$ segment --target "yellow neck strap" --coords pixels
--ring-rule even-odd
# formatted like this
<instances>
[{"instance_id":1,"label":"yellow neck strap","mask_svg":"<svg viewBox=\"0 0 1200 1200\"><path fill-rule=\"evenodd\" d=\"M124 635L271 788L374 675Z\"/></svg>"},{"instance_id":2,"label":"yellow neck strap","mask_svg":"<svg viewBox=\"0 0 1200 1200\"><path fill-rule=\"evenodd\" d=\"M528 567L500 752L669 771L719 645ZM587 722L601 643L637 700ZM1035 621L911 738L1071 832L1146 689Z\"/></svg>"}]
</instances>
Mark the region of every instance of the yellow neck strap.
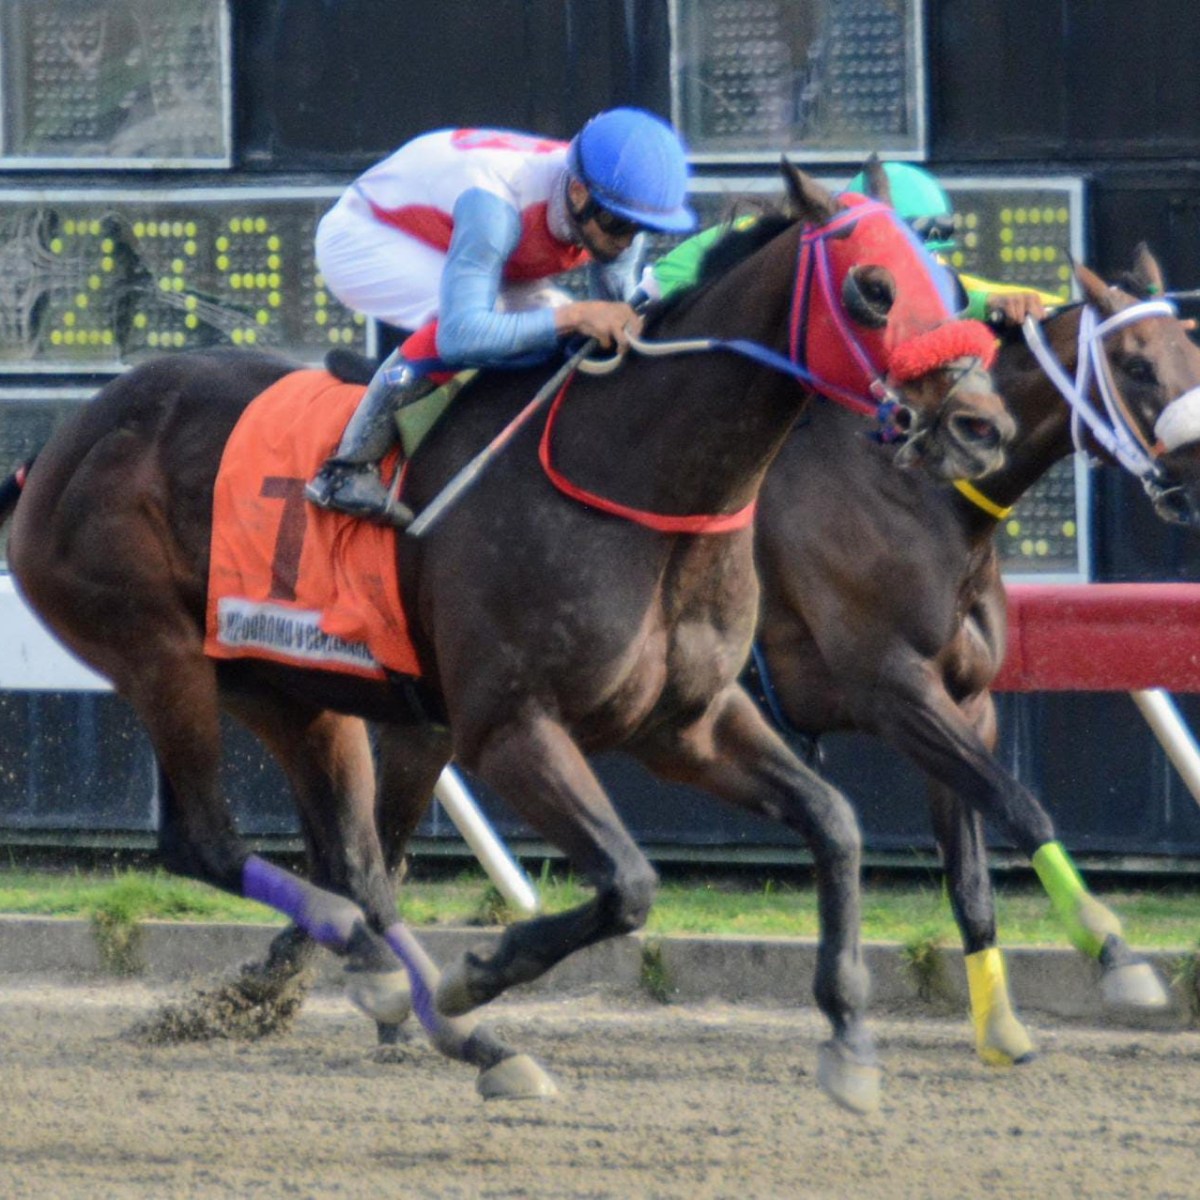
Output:
<instances>
[{"instance_id":1,"label":"yellow neck strap","mask_svg":"<svg viewBox=\"0 0 1200 1200\"><path fill-rule=\"evenodd\" d=\"M1004 520L1013 513L1013 506L1004 507L996 504L984 495L967 481L959 479L953 481L953 485L957 491L983 511L997 520Z\"/></svg>"}]
</instances>

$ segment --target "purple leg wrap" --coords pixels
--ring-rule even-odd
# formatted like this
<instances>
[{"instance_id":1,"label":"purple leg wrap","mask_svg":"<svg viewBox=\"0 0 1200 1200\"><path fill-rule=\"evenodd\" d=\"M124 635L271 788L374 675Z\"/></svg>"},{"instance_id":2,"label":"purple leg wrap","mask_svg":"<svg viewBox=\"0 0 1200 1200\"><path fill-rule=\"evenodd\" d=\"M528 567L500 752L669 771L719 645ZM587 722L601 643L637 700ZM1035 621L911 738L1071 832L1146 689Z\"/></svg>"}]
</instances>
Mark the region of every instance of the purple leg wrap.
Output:
<instances>
[{"instance_id":1,"label":"purple leg wrap","mask_svg":"<svg viewBox=\"0 0 1200 1200\"><path fill-rule=\"evenodd\" d=\"M436 968L412 935L402 923L396 922L385 931L385 940L403 963L408 973L413 1007L423 1027L432 1034L444 1020L436 1010L432 993L433 981L436 977Z\"/></svg>"},{"instance_id":2,"label":"purple leg wrap","mask_svg":"<svg viewBox=\"0 0 1200 1200\"><path fill-rule=\"evenodd\" d=\"M288 917L320 944L337 952L343 952L357 922L366 920L364 914L353 902L326 892L252 854L244 865L242 887L243 895L275 909Z\"/></svg>"}]
</instances>

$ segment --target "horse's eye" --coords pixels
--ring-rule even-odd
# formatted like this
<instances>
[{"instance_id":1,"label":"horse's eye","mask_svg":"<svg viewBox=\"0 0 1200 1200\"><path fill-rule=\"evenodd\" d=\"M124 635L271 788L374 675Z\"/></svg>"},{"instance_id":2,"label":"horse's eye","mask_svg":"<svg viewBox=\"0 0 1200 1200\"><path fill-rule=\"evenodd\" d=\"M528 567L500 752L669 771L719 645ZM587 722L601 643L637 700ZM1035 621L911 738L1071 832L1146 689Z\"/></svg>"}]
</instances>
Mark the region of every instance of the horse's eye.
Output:
<instances>
[{"instance_id":1,"label":"horse's eye","mask_svg":"<svg viewBox=\"0 0 1200 1200\"><path fill-rule=\"evenodd\" d=\"M1157 384L1157 377L1153 364L1145 357L1138 355L1131 355L1121 364L1126 375L1132 380L1139 383L1150 384Z\"/></svg>"},{"instance_id":2,"label":"horse's eye","mask_svg":"<svg viewBox=\"0 0 1200 1200\"><path fill-rule=\"evenodd\" d=\"M858 323L870 328L881 328L886 325L888 316L895 299L895 286L889 272L880 267L855 267L847 275L843 285L843 303L848 314Z\"/></svg>"}]
</instances>

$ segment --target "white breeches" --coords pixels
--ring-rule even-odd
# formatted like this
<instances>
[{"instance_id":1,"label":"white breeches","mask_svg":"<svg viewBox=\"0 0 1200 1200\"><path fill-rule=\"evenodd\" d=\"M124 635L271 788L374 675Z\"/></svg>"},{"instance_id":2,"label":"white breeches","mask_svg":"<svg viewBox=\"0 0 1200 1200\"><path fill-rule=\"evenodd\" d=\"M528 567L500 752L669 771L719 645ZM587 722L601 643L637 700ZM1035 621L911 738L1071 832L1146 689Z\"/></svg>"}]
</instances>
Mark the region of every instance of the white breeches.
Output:
<instances>
[{"instance_id":1,"label":"white breeches","mask_svg":"<svg viewBox=\"0 0 1200 1200\"><path fill-rule=\"evenodd\" d=\"M439 305L439 288L446 254L376 219L367 204L355 191L349 189L318 225L315 243L316 261L326 286L346 307L393 326L412 331L422 327L436 316Z\"/></svg>"}]
</instances>

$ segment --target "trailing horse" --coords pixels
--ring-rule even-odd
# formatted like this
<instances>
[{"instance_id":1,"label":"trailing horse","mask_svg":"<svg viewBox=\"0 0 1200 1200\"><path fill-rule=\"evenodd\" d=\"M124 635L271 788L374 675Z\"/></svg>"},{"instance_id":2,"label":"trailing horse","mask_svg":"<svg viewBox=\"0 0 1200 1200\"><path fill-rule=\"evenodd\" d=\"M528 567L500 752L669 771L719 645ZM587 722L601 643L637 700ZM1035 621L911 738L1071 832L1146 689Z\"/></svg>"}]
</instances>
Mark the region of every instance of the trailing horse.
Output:
<instances>
[{"instance_id":1,"label":"trailing horse","mask_svg":"<svg viewBox=\"0 0 1200 1200\"><path fill-rule=\"evenodd\" d=\"M842 204L797 170L786 171L796 217L657 322L656 337L725 339L713 353L631 362L618 373L569 386L540 431L527 425L430 536L416 542L377 527L373 574L382 589L395 555L415 670L448 732L417 716L403 687L331 628L305 624L294 610L297 562L314 543L339 546L365 527L302 503L303 474L261 480L277 551L269 561L270 611L216 605L209 574L218 567L213 509L259 499L225 484L232 460L255 450L243 413L273 402L292 365L263 355L221 350L154 360L113 381L41 450L17 507L8 551L13 572L31 606L70 649L111 680L144 721L162 770L160 846L168 868L271 905L350 964L360 1001L384 1024L398 1015L400 964L409 971L416 1013L442 1052L478 1066L483 1094L540 1094L551 1086L538 1067L466 1015L512 985L535 978L577 949L643 924L657 879L586 763L585 752L621 745L659 772L786 823L807 837L816 863L822 931L815 994L834 1031L821 1056L820 1082L837 1101L862 1111L878 1103L878 1065L864 1017L867 981L859 946L859 833L847 801L793 756L737 684L758 611L751 520L763 476L818 380L831 378L858 410L899 412L910 450L944 478L995 468L1012 426L978 361L991 355L991 338L971 323L952 323L920 248L887 208L861 198ZM490 784L595 887L595 898L575 910L510 926L492 954L468 954L441 976L396 914L394 888L379 840L398 846L424 809L434 778L451 753ZM238 835L218 781L221 708L241 718L281 760L294 792L313 870L308 883L252 855ZM411 461L404 494L418 509L517 412L543 376L529 371L485 375ZM217 632L254 638L284 628L317 657L313 666L288 665L275 653L213 657L214 606ZM377 815L370 749L361 717L380 722L380 807Z\"/></svg>"},{"instance_id":2,"label":"trailing horse","mask_svg":"<svg viewBox=\"0 0 1200 1200\"><path fill-rule=\"evenodd\" d=\"M1055 837L1053 822L1038 802L993 756L997 731L990 685L1005 658L1006 606L994 535L1007 510L1055 463L1073 451L1072 412L1083 411L1084 445L1093 450L1120 448L1122 460L1141 475L1161 512L1193 523L1200 508L1200 352L1162 299L1142 303L1077 267L1086 303L1061 310L1030 336L1049 344L1047 362L1060 364L1059 382L1075 396L1073 409L1020 336L1011 336L999 356L995 377L1019 426L1005 467L973 487L949 487L892 468L887 451L864 440L855 424L829 405L814 405L806 426L787 439L764 484L756 530L763 606L755 650L783 725L809 735L848 728L876 734L919 766L927 776L935 833L945 864L953 910L962 934L978 1053L987 1062L1005 1064L1030 1056L1033 1043L1012 1012L996 930L982 819L991 819L1032 861L1072 944L1101 965L1104 999L1115 1008L1157 1008L1167 1000L1149 965L1125 945L1117 918L1088 893ZM1134 276L1147 293L1162 297L1162 280L1153 258L1142 248ZM1076 374L1081 358L1089 364L1087 376Z\"/></svg>"}]
</instances>

